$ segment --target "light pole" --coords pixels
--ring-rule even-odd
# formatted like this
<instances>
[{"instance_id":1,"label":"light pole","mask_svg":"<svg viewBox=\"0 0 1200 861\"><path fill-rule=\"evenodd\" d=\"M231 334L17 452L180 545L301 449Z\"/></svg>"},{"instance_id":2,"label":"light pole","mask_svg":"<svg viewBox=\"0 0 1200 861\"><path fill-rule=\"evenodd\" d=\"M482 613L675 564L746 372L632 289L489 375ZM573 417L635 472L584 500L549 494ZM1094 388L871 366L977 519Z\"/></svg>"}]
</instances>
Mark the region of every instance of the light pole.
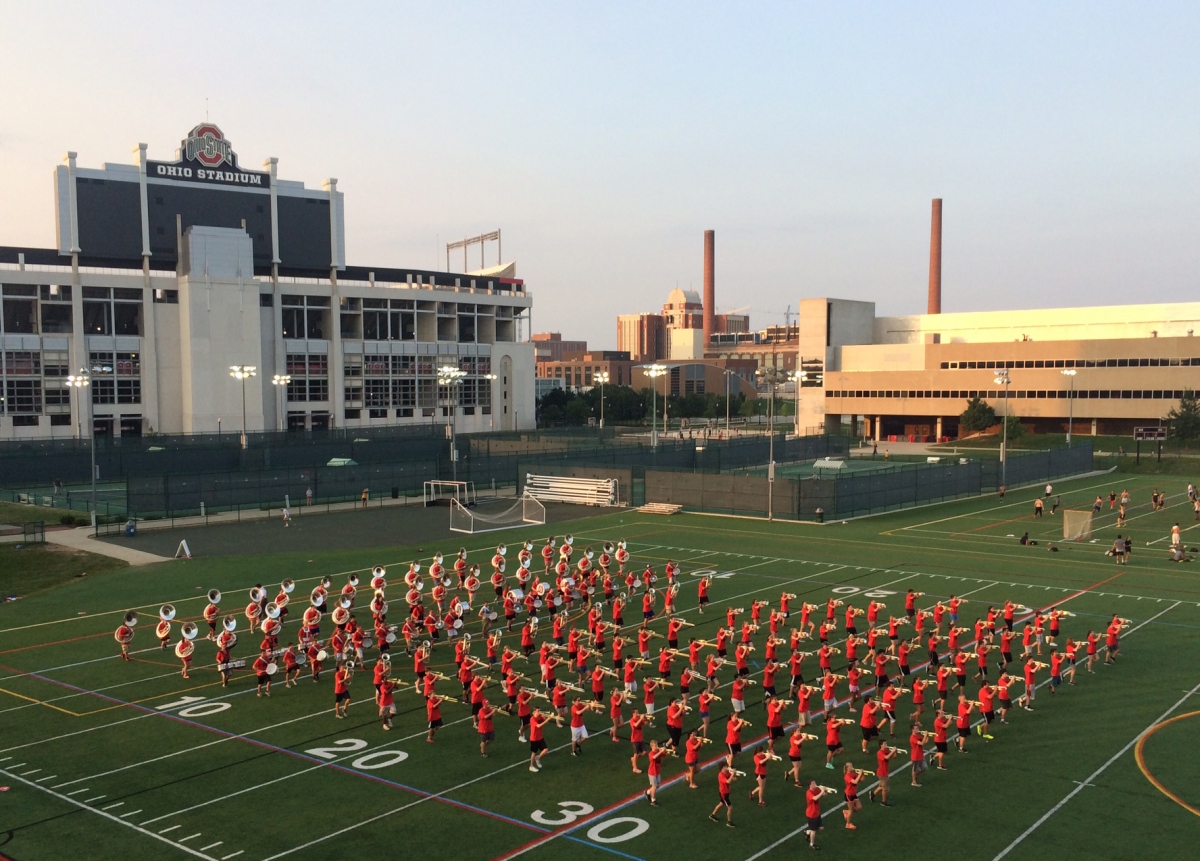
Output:
<instances>
[{"instance_id":1,"label":"light pole","mask_svg":"<svg viewBox=\"0 0 1200 861\"><path fill-rule=\"evenodd\" d=\"M1070 382L1069 397L1069 416L1068 431L1066 437L1066 442L1069 448L1072 440L1073 418L1074 381L1077 371L1074 369L1066 369L1061 371L1063 375L1068 377Z\"/></svg>"},{"instance_id":2,"label":"light pole","mask_svg":"<svg viewBox=\"0 0 1200 861\"><path fill-rule=\"evenodd\" d=\"M659 364L655 364L647 366L643 366L647 375L652 379L652 434L651 436L652 448L657 448L657 408L656 403L657 399L656 378L665 375L669 370L666 366ZM664 391L664 399L667 397Z\"/></svg>"},{"instance_id":3,"label":"light pole","mask_svg":"<svg viewBox=\"0 0 1200 861\"><path fill-rule=\"evenodd\" d=\"M438 368L438 384L447 388L447 426L450 442L450 457L452 465L452 479L457 481L457 453L455 445L455 419L456 407L452 397L454 387L460 385L467 373L460 368L452 365L443 365Z\"/></svg>"},{"instance_id":4,"label":"light pole","mask_svg":"<svg viewBox=\"0 0 1200 861\"><path fill-rule=\"evenodd\" d=\"M599 425L602 430L604 426L604 386L611 379L608 371L599 372L594 375L594 381L599 383L600 387L600 421Z\"/></svg>"},{"instance_id":5,"label":"light pole","mask_svg":"<svg viewBox=\"0 0 1200 861\"><path fill-rule=\"evenodd\" d=\"M491 373L480 375L479 379L488 381L489 393L489 431L494 431L494 410L492 392L492 386L495 380L498 379L498 375Z\"/></svg>"},{"instance_id":6,"label":"light pole","mask_svg":"<svg viewBox=\"0 0 1200 861\"><path fill-rule=\"evenodd\" d=\"M284 431L285 395L286 389L292 380L291 375L287 374L275 374L272 379L272 383L277 389L280 395L279 399L279 430Z\"/></svg>"},{"instance_id":7,"label":"light pole","mask_svg":"<svg viewBox=\"0 0 1200 861\"><path fill-rule=\"evenodd\" d=\"M241 385L242 407L242 423L241 446L244 451L248 446L245 389L245 383L246 379L256 376L256 366L240 365L235 366L230 366L230 376L240 381Z\"/></svg>"},{"instance_id":8,"label":"light pole","mask_svg":"<svg viewBox=\"0 0 1200 861\"><path fill-rule=\"evenodd\" d=\"M1008 370L999 370L995 378L995 383L999 385L1003 386L1004 414L1002 437L1001 460L1001 485L1006 487L1006 465L1007 447L1008 393L1011 382L1010 376Z\"/></svg>"},{"instance_id":9,"label":"light pole","mask_svg":"<svg viewBox=\"0 0 1200 861\"><path fill-rule=\"evenodd\" d=\"M89 395L86 399L88 403L88 421L90 429L91 475L91 525L95 533L97 525L97 516L95 446L94 410ZM91 382L90 373L82 367L77 374L68 376L67 381L68 385L75 388L82 399L85 393L81 390L88 388ZM82 404L80 404L80 410L82 415Z\"/></svg>"},{"instance_id":10,"label":"light pole","mask_svg":"<svg viewBox=\"0 0 1200 861\"><path fill-rule=\"evenodd\" d=\"M760 367L756 372L756 376L760 381L768 383L770 394L768 420L769 451L768 476L768 520L773 520L773 488L775 476L773 417L773 405L776 385L782 380L787 379L788 373L781 368L776 367L764 368Z\"/></svg>"}]
</instances>

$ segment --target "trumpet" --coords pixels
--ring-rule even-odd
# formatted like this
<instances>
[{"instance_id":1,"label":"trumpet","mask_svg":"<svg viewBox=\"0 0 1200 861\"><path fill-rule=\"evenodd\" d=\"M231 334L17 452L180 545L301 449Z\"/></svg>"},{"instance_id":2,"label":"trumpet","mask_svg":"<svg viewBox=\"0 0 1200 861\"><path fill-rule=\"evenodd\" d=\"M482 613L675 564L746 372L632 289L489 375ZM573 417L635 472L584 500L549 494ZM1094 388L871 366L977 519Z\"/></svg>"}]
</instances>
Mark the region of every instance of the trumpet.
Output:
<instances>
[{"instance_id":1,"label":"trumpet","mask_svg":"<svg viewBox=\"0 0 1200 861\"><path fill-rule=\"evenodd\" d=\"M765 757L768 759L775 761L782 761L782 757L776 754L770 752L766 752Z\"/></svg>"},{"instance_id":2,"label":"trumpet","mask_svg":"<svg viewBox=\"0 0 1200 861\"><path fill-rule=\"evenodd\" d=\"M733 774L738 777L746 777L746 772L739 770L733 770Z\"/></svg>"}]
</instances>

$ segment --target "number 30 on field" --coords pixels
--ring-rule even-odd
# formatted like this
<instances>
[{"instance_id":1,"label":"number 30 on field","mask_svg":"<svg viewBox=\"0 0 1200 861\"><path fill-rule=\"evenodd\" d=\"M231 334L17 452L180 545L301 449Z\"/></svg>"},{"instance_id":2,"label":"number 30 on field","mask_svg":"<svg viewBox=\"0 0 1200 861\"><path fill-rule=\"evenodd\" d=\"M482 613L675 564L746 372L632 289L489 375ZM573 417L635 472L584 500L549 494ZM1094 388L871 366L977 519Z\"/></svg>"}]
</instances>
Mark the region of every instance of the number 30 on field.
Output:
<instances>
[{"instance_id":1,"label":"number 30 on field","mask_svg":"<svg viewBox=\"0 0 1200 861\"><path fill-rule=\"evenodd\" d=\"M645 833L650 827L646 821L635 817L616 817L592 826L587 832L587 838L595 842L607 844L624 842ZM540 809L532 812L530 819L540 824L550 826L562 826L571 824L581 817L591 814L595 809L587 803L576 801L564 801L557 804L562 813L557 816L548 815ZM625 826L624 830L610 836L609 831Z\"/></svg>"}]
</instances>

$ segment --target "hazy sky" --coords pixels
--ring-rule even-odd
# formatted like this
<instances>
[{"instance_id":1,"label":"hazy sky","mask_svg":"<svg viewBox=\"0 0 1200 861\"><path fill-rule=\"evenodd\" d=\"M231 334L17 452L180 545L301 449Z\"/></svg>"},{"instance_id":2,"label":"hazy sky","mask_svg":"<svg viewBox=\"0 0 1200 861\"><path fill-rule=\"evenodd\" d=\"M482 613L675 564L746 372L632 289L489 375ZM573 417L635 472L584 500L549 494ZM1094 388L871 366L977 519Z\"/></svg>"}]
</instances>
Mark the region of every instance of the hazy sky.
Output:
<instances>
[{"instance_id":1,"label":"hazy sky","mask_svg":"<svg viewBox=\"0 0 1200 861\"><path fill-rule=\"evenodd\" d=\"M333 175L346 196L347 254L351 264L445 267L445 241L501 227L505 252L535 295L534 326L613 348L616 314L658 309L674 284L700 289L702 230L716 229L718 308L749 306L753 327L774 323L801 297L826 295L877 301L880 313L923 313L927 278L930 198L945 198L944 311L1200 299L1200 3L724 3L518 3L60 4L4 3L0 66L0 244L53 246L52 170L66 149L78 150L81 166L132 161L131 146L145 140L152 158L167 159L207 109L249 169L278 155L281 176L314 186Z\"/></svg>"}]
</instances>

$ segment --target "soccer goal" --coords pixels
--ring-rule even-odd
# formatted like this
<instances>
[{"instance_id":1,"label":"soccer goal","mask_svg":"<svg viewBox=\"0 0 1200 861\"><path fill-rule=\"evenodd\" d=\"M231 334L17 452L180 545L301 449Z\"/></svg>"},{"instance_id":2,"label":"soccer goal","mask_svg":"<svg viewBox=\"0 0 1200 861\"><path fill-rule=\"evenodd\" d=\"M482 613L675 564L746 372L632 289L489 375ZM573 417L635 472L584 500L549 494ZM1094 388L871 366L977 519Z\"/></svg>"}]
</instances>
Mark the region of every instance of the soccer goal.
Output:
<instances>
[{"instance_id":1,"label":"soccer goal","mask_svg":"<svg viewBox=\"0 0 1200 861\"><path fill-rule=\"evenodd\" d=\"M1093 511L1063 510L1063 540L1084 541L1092 538Z\"/></svg>"},{"instance_id":2,"label":"soccer goal","mask_svg":"<svg viewBox=\"0 0 1200 861\"><path fill-rule=\"evenodd\" d=\"M477 534L530 525L544 525L546 521L546 511L544 505L527 492L514 501L506 500L491 500L477 504L475 508L468 508L460 503L457 499L451 498L450 531Z\"/></svg>"},{"instance_id":3,"label":"soccer goal","mask_svg":"<svg viewBox=\"0 0 1200 861\"><path fill-rule=\"evenodd\" d=\"M432 480L424 482L424 503L426 507L439 504L448 505L454 500L465 506L473 506L476 501L474 483L466 481Z\"/></svg>"}]
</instances>

